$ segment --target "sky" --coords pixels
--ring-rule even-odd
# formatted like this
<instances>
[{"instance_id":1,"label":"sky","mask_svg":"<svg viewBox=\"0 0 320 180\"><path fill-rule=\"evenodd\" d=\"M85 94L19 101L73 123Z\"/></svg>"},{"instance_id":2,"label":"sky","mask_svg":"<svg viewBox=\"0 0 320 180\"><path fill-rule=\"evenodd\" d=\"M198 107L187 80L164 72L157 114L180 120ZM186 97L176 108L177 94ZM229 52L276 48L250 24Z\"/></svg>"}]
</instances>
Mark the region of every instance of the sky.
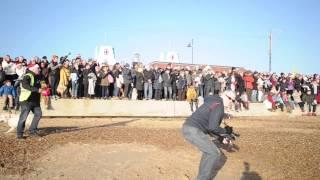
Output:
<instances>
[{"instance_id":1,"label":"sky","mask_svg":"<svg viewBox=\"0 0 320 180\"><path fill-rule=\"evenodd\" d=\"M191 48L186 47L194 38L194 63L203 64L237 66L260 71L268 71L269 58L268 53L269 43L268 36L272 31L272 71L279 72L319 73L320 42L320 1L316 0L216 0L163 0L159 1L145 0L125 1L119 0L0 0L1 11L0 22L0 56L9 54L13 57L22 55L28 58L35 56L41 57L45 55L49 57L53 54L64 55L71 51L72 56L79 54L86 58L94 57L96 47L102 45L110 45L114 47L117 61L131 62L134 53L139 53L143 62L148 63L159 59L161 52L175 51L179 54L180 62L191 63Z\"/></svg>"}]
</instances>

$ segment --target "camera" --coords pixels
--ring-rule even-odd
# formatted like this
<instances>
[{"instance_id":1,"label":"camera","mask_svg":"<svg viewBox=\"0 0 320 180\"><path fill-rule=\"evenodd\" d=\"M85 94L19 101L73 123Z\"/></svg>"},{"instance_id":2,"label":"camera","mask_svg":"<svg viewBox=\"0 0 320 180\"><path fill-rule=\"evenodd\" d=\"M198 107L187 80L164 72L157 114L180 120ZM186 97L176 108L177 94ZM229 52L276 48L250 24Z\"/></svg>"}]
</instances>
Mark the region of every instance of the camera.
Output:
<instances>
[{"instance_id":1,"label":"camera","mask_svg":"<svg viewBox=\"0 0 320 180\"><path fill-rule=\"evenodd\" d=\"M62 64L67 60L68 56L69 56L71 55L70 51L68 54L60 58L60 64Z\"/></svg>"}]
</instances>

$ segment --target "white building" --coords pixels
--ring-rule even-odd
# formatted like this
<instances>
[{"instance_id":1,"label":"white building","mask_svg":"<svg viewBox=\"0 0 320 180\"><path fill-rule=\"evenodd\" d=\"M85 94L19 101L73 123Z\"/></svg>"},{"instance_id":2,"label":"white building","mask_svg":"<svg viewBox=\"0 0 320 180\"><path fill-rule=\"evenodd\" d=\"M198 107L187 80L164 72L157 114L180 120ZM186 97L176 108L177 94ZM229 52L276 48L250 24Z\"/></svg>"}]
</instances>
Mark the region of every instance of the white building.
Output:
<instances>
[{"instance_id":1,"label":"white building","mask_svg":"<svg viewBox=\"0 0 320 180\"><path fill-rule=\"evenodd\" d=\"M114 48L111 46L100 46L100 47L96 49L96 57L97 61L99 64L103 64L114 65L115 63L115 55Z\"/></svg>"}]
</instances>

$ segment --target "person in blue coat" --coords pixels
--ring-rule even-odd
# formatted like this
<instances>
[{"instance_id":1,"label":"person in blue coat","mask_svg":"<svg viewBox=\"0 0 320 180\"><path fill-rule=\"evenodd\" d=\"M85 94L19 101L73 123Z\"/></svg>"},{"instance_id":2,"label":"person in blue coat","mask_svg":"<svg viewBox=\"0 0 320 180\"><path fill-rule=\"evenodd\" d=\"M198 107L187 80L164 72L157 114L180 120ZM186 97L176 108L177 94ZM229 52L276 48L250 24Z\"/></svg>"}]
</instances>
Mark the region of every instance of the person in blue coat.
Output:
<instances>
[{"instance_id":1,"label":"person in blue coat","mask_svg":"<svg viewBox=\"0 0 320 180\"><path fill-rule=\"evenodd\" d=\"M9 80L5 80L7 81L4 81L4 85L0 88L0 96L2 97L3 103L4 105L3 110L8 110L7 105L8 105L7 102L9 102L9 108L12 109L13 109L13 103L14 97L15 99L17 95L16 92L15 88L14 88Z\"/></svg>"}]
</instances>

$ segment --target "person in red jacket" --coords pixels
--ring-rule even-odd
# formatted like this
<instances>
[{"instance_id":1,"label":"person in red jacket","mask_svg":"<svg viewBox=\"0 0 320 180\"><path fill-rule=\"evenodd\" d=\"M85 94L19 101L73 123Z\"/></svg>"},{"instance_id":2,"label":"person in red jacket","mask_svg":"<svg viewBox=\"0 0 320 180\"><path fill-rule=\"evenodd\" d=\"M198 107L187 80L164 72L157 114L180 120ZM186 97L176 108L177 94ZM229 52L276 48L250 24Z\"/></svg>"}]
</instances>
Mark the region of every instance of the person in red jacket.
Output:
<instances>
[{"instance_id":1,"label":"person in red jacket","mask_svg":"<svg viewBox=\"0 0 320 180\"><path fill-rule=\"evenodd\" d=\"M251 98L252 94L254 79L251 73L252 72L249 72L245 73L245 74L243 78L245 82L245 86L248 97Z\"/></svg>"}]
</instances>

